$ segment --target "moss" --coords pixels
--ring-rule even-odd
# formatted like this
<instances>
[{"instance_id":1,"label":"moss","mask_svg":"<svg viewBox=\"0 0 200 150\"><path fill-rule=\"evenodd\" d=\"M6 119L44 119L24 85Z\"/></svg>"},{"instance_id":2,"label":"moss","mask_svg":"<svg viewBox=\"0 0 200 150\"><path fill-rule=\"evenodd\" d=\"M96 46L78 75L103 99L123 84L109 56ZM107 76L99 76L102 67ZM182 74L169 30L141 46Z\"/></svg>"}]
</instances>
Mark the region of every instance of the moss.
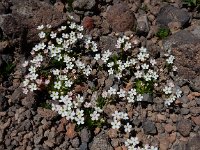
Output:
<instances>
[{"instance_id":1,"label":"moss","mask_svg":"<svg viewBox=\"0 0 200 150\"><path fill-rule=\"evenodd\" d=\"M170 29L166 27L161 27L160 29L159 27L158 33L157 31L156 36L160 38L161 39L163 39L169 36L170 34Z\"/></svg>"}]
</instances>

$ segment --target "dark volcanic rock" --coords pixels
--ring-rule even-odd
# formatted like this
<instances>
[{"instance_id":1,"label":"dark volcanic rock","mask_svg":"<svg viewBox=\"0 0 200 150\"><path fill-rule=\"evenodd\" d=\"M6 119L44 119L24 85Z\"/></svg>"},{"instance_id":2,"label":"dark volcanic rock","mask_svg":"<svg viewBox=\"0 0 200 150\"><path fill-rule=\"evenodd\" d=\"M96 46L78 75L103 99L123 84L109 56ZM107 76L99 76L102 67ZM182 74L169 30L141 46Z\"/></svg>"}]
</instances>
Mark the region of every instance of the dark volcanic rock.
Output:
<instances>
[{"instance_id":1,"label":"dark volcanic rock","mask_svg":"<svg viewBox=\"0 0 200 150\"><path fill-rule=\"evenodd\" d=\"M108 21L112 27L112 28L114 31L123 32L128 30L132 30L134 27L136 23L136 19L134 15L125 3L118 3L120 4L115 4L109 8L107 12L106 17Z\"/></svg>"},{"instance_id":2,"label":"dark volcanic rock","mask_svg":"<svg viewBox=\"0 0 200 150\"><path fill-rule=\"evenodd\" d=\"M153 123L153 122L149 120L145 120L142 124L143 129L145 134L148 134L146 135L151 134L156 134L157 133L157 129L156 128L155 123Z\"/></svg>"},{"instance_id":3,"label":"dark volcanic rock","mask_svg":"<svg viewBox=\"0 0 200 150\"><path fill-rule=\"evenodd\" d=\"M8 107L8 102L6 98L2 95L0 93L0 111L5 111Z\"/></svg>"},{"instance_id":4,"label":"dark volcanic rock","mask_svg":"<svg viewBox=\"0 0 200 150\"><path fill-rule=\"evenodd\" d=\"M180 22L182 26L183 26L189 22L190 18L190 16L188 12L183 10L170 5L167 5L161 8L159 13L158 14L157 19L157 23L165 26L169 26L167 25L171 22Z\"/></svg>"}]
</instances>

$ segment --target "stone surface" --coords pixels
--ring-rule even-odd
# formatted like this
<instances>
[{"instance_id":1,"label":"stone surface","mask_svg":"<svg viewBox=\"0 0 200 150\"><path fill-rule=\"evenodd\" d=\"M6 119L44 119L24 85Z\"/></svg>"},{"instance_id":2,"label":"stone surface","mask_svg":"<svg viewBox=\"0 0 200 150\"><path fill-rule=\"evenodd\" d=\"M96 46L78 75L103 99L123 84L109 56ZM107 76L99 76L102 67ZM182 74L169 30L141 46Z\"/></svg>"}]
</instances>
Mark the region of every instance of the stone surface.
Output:
<instances>
[{"instance_id":1,"label":"stone surface","mask_svg":"<svg viewBox=\"0 0 200 150\"><path fill-rule=\"evenodd\" d=\"M107 20L110 24L112 28L114 31L123 32L128 30L132 30L134 27L136 23L136 20L134 15L125 3L118 3L120 4L115 4L108 9L106 16Z\"/></svg>"},{"instance_id":2,"label":"stone surface","mask_svg":"<svg viewBox=\"0 0 200 150\"><path fill-rule=\"evenodd\" d=\"M161 8L159 13L158 14L157 19L157 23L165 26L169 26L167 25L171 22L180 22L182 26L186 25L189 21L190 20L190 16L188 12L184 10L177 8L171 5L167 5Z\"/></svg>"},{"instance_id":3,"label":"stone surface","mask_svg":"<svg viewBox=\"0 0 200 150\"><path fill-rule=\"evenodd\" d=\"M144 131L144 133L148 135L149 134L153 135L157 133L157 129L156 128L155 123L149 120L145 120L144 122L143 120L142 127Z\"/></svg>"},{"instance_id":4,"label":"stone surface","mask_svg":"<svg viewBox=\"0 0 200 150\"><path fill-rule=\"evenodd\" d=\"M108 143L108 139L106 135L104 134L100 134L95 137L94 138L92 143L90 149L101 150L113 150L113 149L109 142Z\"/></svg>"},{"instance_id":5,"label":"stone surface","mask_svg":"<svg viewBox=\"0 0 200 150\"><path fill-rule=\"evenodd\" d=\"M177 130L181 135L185 137L189 135L192 128L192 126L191 121L186 119L184 119L180 120L177 124Z\"/></svg>"},{"instance_id":6,"label":"stone surface","mask_svg":"<svg viewBox=\"0 0 200 150\"><path fill-rule=\"evenodd\" d=\"M81 10L89 10L95 7L96 3L96 1L94 0L75 0L74 2L73 0L72 6L74 9Z\"/></svg>"},{"instance_id":7,"label":"stone surface","mask_svg":"<svg viewBox=\"0 0 200 150\"><path fill-rule=\"evenodd\" d=\"M0 111L5 111L8 107L8 102L6 98L1 94L0 95Z\"/></svg>"},{"instance_id":8,"label":"stone surface","mask_svg":"<svg viewBox=\"0 0 200 150\"><path fill-rule=\"evenodd\" d=\"M147 15L141 15L143 16L139 16L137 19L137 23L136 32L138 35L147 35L150 29L148 20Z\"/></svg>"},{"instance_id":9,"label":"stone surface","mask_svg":"<svg viewBox=\"0 0 200 150\"><path fill-rule=\"evenodd\" d=\"M190 140L189 141L186 146L186 149L189 150L199 150L200 148L200 141L199 143L200 139L200 136L196 136L194 137Z\"/></svg>"}]
</instances>

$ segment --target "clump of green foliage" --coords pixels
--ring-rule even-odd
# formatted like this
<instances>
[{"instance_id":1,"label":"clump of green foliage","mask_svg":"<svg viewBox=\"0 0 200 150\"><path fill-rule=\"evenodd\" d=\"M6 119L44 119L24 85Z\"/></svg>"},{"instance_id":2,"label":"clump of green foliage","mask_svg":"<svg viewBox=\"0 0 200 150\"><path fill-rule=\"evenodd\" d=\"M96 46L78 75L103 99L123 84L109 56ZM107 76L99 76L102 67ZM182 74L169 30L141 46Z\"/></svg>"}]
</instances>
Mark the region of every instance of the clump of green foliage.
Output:
<instances>
[{"instance_id":1,"label":"clump of green foliage","mask_svg":"<svg viewBox=\"0 0 200 150\"><path fill-rule=\"evenodd\" d=\"M183 0L183 5L185 5L189 7L195 7L200 5L200 0Z\"/></svg>"},{"instance_id":2,"label":"clump of green foliage","mask_svg":"<svg viewBox=\"0 0 200 150\"><path fill-rule=\"evenodd\" d=\"M160 38L161 39L163 39L169 36L170 34L170 29L166 27L161 27L160 29L159 27L158 33L157 31L156 36Z\"/></svg>"}]
</instances>

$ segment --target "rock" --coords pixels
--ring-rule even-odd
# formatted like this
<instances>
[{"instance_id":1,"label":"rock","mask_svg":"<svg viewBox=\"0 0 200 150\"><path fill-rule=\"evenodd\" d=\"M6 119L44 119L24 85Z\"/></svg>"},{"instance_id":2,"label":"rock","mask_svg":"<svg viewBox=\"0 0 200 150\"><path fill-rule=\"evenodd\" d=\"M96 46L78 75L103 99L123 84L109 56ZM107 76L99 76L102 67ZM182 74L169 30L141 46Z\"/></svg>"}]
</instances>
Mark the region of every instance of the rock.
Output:
<instances>
[{"instance_id":1,"label":"rock","mask_svg":"<svg viewBox=\"0 0 200 150\"><path fill-rule=\"evenodd\" d=\"M56 113L58 112L52 111L52 110L39 107L38 106L37 112L40 116L48 120L51 120L55 118L55 116L56 118L58 114Z\"/></svg>"},{"instance_id":2,"label":"rock","mask_svg":"<svg viewBox=\"0 0 200 150\"><path fill-rule=\"evenodd\" d=\"M117 138L118 134L117 130L115 129L111 129L113 128L109 129L109 131L107 133L110 139L111 138Z\"/></svg>"},{"instance_id":3,"label":"rock","mask_svg":"<svg viewBox=\"0 0 200 150\"><path fill-rule=\"evenodd\" d=\"M62 13L53 6L45 2L43 2L35 0L24 1L24 0L19 1L15 1L13 0L12 13L3 16L3 15L0 16L1 20L0 26L4 33L10 37L15 36L13 37L18 37L27 30L27 36L28 42L31 42L36 41L39 39L37 35L38 34L37 27L38 26L42 24L44 25L49 24L54 28L58 27L59 26L64 22L67 20L67 16L63 11Z\"/></svg>"},{"instance_id":4,"label":"rock","mask_svg":"<svg viewBox=\"0 0 200 150\"><path fill-rule=\"evenodd\" d=\"M90 30L94 28L94 21L91 17L87 16L83 18L82 24L84 28Z\"/></svg>"},{"instance_id":5,"label":"rock","mask_svg":"<svg viewBox=\"0 0 200 150\"><path fill-rule=\"evenodd\" d=\"M157 133L157 129L156 128L155 123L149 120L145 120L144 122L143 120L142 127L143 129L145 134L148 135L150 134L153 135Z\"/></svg>"},{"instance_id":6,"label":"rock","mask_svg":"<svg viewBox=\"0 0 200 150\"><path fill-rule=\"evenodd\" d=\"M28 93L25 98L24 97L21 101L22 105L28 107L26 108L30 108L33 107L36 103L36 99L35 101L34 94L32 93Z\"/></svg>"},{"instance_id":7,"label":"rock","mask_svg":"<svg viewBox=\"0 0 200 150\"><path fill-rule=\"evenodd\" d=\"M200 92L200 75L196 76L190 83L190 87L195 91Z\"/></svg>"},{"instance_id":8,"label":"rock","mask_svg":"<svg viewBox=\"0 0 200 150\"><path fill-rule=\"evenodd\" d=\"M4 139L5 130L2 130L1 128L0 133L0 141L1 143Z\"/></svg>"},{"instance_id":9,"label":"rock","mask_svg":"<svg viewBox=\"0 0 200 150\"><path fill-rule=\"evenodd\" d=\"M177 124L177 130L181 135L185 137L188 136L189 136L190 132L192 128L192 126L191 121L186 119L184 119L180 120Z\"/></svg>"},{"instance_id":10,"label":"rock","mask_svg":"<svg viewBox=\"0 0 200 150\"><path fill-rule=\"evenodd\" d=\"M106 51L104 50L116 51L116 46L115 46L117 39L116 37L106 36L101 36L100 39L100 49Z\"/></svg>"},{"instance_id":11,"label":"rock","mask_svg":"<svg viewBox=\"0 0 200 150\"><path fill-rule=\"evenodd\" d=\"M113 150L113 148L112 147L108 141L108 139L106 135L104 134L100 134L95 137L94 138L92 143L91 144L90 150L91 148L91 150L95 149L93 150Z\"/></svg>"},{"instance_id":12,"label":"rock","mask_svg":"<svg viewBox=\"0 0 200 150\"><path fill-rule=\"evenodd\" d=\"M187 108L181 108L181 110L180 110L182 115L187 115L188 114L190 110Z\"/></svg>"},{"instance_id":13,"label":"rock","mask_svg":"<svg viewBox=\"0 0 200 150\"><path fill-rule=\"evenodd\" d=\"M84 142L87 143L88 143L91 137L91 133L88 129L87 131L87 128L83 128L85 129L82 129L80 134L81 140L84 144Z\"/></svg>"},{"instance_id":14,"label":"rock","mask_svg":"<svg viewBox=\"0 0 200 150\"><path fill-rule=\"evenodd\" d=\"M171 22L180 22L182 27L189 23L190 17L189 13L188 12L181 9L175 7L171 5L167 5L163 7L162 7L159 12L157 18L157 23L164 26L169 26L167 25Z\"/></svg>"},{"instance_id":15,"label":"rock","mask_svg":"<svg viewBox=\"0 0 200 150\"><path fill-rule=\"evenodd\" d=\"M170 124L166 124L164 127L166 132L167 131L169 133L170 133L175 130L175 127Z\"/></svg>"},{"instance_id":16,"label":"rock","mask_svg":"<svg viewBox=\"0 0 200 150\"><path fill-rule=\"evenodd\" d=\"M169 144L169 140L166 138L163 138L159 139L160 143L159 147L160 149L161 150L168 150Z\"/></svg>"},{"instance_id":17,"label":"rock","mask_svg":"<svg viewBox=\"0 0 200 150\"><path fill-rule=\"evenodd\" d=\"M191 113L196 115L200 114L200 107L191 107L190 110Z\"/></svg>"},{"instance_id":18,"label":"rock","mask_svg":"<svg viewBox=\"0 0 200 150\"><path fill-rule=\"evenodd\" d=\"M171 49L172 51L172 55L176 56L175 57L174 65L179 69L177 69L177 73L178 79L176 76L175 80L180 84L181 82L190 80L190 83L196 77L200 75L200 50L199 52L200 44L200 39L199 39L192 34L187 31L182 30L170 36L165 40L163 41L163 45L164 49Z\"/></svg>"},{"instance_id":19,"label":"rock","mask_svg":"<svg viewBox=\"0 0 200 150\"><path fill-rule=\"evenodd\" d=\"M106 13L106 18L108 22L111 26L114 31L119 32L124 32L128 30L132 30L134 27L136 23L136 20L134 15L125 3L117 3L119 4L114 4L114 5L110 7Z\"/></svg>"},{"instance_id":20,"label":"rock","mask_svg":"<svg viewBox=\"0 0 200 150\"><path fill-rule=\"evenodd\" d=\"M81 10L90 10L94 8L96 4L96 1L94 0L75 0L74 2L73 0L72 6L74 9Z\"/></svg>"},{"instance_id":21,"label":"rock","mask_svg":"<svg viewBox=\"0 0 200 150\"><path fill-rule=\"evenodd\" d=\"M154 102L153 101L153 96L150 94L146 93L142 95L143 97L142 101L150 103Z\"/></svg>"},{"instance_id":22,"label":"rock","mask_svg":"<svg viewBox=\"0 0 200 150\"><path fill-rule=\"evenodd\" d=\"M67 130L66 135L68 138L73 139L75 136L76 138L77 133L75 131L75 124L69 123L66 130Z\"/></svg>"},{"instance_id":23,"label":"rock","mask_svg":"<svg viewBox=\"0 0 200 150\"><path fill-rule=\"evenodd\" d=\"M53 147L54 146L54 142L53 144L52 140L48 140L44 141L44 143L45 144L49 147Z\"/></svg>"},{"instance_id":24,"label":"rock","mask_svg":"<svg viewBox=\"0 0 200 150\"><path fill-rule=\"evenodd\" d=\"M5 51L9 46L9 42L7 41L0 41L0 53L6 52ZM1 67L1 62L0 65Z\"/></svg>"},{"instance_id":25,"label":"rock","mask_svg":"<svg viewBox=\"0 0 200 150\"><path fill-rule=\"evenodd\" d=\"M192 138L191 137L191 141L190 139L186 146L186 149L189 150L199 150L200 148L200 141L199 143L200 139L200 136L196 136Z\"/></svg>"},{"instance_id":26,"label":"rock","mask_svg":"<svg viewBox=\"0 0 200 150\"><path fill-rule=\"evenodd\" d=\"M136 32L139 36L140 35L146 36L148 33L150 29L148 20L147 15L141 15L143 16L139 16L138 20L137 18L137 23Z\"/></svg>"},{"instance_id":27,"label":"rock","mask_svg":"<svg viewBox=\"0 0 200 150\"><path fill-rule=\"evenodd\" d=\"M37 135L37 133L34 137L34 143L37 145L40 143L43 137L43 135Z\"/></svg>"},{"instance_id":28,"label":"rock","mask_svg":"<svg viewBox=\"0 0 200 150\"><path fill-rule=\"evenodd\" d=\"M88 148L87 143L82 143L79 148L81 149L79 150L88 150Z\"/></svg>"},{"instance_id":29,"label":"rock","mask_svg":"<svg viewBox=\"0 0 200 150\"><path fill-rule=\"evenodd\" d=\"M192 121L197 125L200 126L200 116L196 116L198 117L191 117Z\"/></svg>"},{"instance_id":30,"label":"rock","mask_svg":"<svg viewBox=\"0 0 200 150\"><path fill-rule=\"evenodd\" d=\"M72 141L71 139L71 143L74 148L78 148L80 144L80 141L78 137L74 138Z\"/></svg>"},{"instance_id":31,"label":"rock","mask_svg":"<svg viewBox=\"0 0 200 150\"><path fill-rule=\"evenodd\" d=\"M13 103L16 103L17 102L24 97L23 94L23 93L21 88L17 88L13 93L10 98L9 101Z\"/></svg>"},{"instance_id":32,"label":"rock","mask_svg":"<svg viewBox=\"0 0 200 150\"><path fill-rule=\"evenodd\" d=\"M0 95L0 111L5 111L8 107L8 102L6 98L1 94Z\"/></svg>"},{"instance_id":33,"label":"rock","mask_svg":"<svg viewBox=\"0 0 200 150\"><path fill-rule=\"evenodd\" d=\"M9 127L11 123L11 119L10 118L4 123L1 122L0 126L0 130L3 130Z\"/></svg>"},{"instance_id":34,"label":"rock","mask_svg":"<svg viewBox=\"0 0 200 150\"><path fill-rule=\"evenodd\" d=\"M168 23L168 27L169 27L171 33L173 34L179 31L180 31L181 27L181 23L176 21L174 22L172 22Z\"/></svg>"}]
</instances>

